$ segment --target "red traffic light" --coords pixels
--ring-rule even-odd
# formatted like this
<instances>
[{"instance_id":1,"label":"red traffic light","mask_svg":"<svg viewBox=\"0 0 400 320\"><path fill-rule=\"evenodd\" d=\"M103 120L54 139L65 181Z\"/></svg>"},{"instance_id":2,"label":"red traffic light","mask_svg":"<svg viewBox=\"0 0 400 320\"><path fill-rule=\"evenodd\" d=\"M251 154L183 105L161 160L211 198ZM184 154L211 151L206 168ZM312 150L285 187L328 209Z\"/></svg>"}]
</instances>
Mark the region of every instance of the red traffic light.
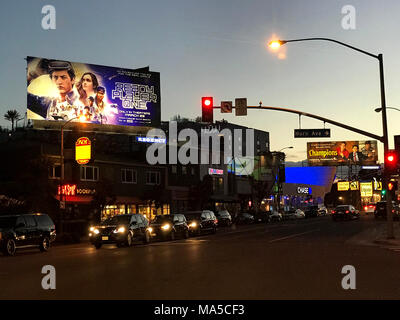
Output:
<instances>
[{"instance_id":1,"label":"red traffic light","mask_svg":"<svg viewBox=\"0 0 400 320\"><path fill-rule=\"evenodd\" d=\"M387 155L386 156L386 161L388 164L392 164L397 162L397 154L393 151L388 151Z\"/></svg>"},{"instance_id":2,"label":"red traffic light","mask_svg":"<svg viewBox=\"0 0 400 320\"><path fill-rule=\"evenodd\" d=\"M202 121L204 122L213 123L213 97L202 97Z\"/></svg>"}]
</instances>

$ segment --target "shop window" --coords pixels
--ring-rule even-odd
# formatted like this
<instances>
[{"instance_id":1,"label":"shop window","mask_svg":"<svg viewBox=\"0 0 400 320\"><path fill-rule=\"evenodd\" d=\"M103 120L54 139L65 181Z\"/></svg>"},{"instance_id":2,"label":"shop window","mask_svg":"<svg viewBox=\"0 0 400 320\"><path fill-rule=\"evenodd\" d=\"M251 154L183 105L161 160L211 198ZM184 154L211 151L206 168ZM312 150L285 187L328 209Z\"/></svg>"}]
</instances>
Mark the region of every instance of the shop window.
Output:
<instances>
[{"instance_id":1,"label":"shop window","mask_svg":"<svg viewBox=\"0 0 400 320\"><path fill-rule=\"evenodd\" d=\"M60 179L61 177L61 166L60 164L56 164L54 165L49 167L49 178L52 179Z\"/></svg>"},{"instance_id":2,"label":"shop window","mask_svg":"<svg viewBox=\"0 0 400 320\"><path fill-rule=\"evenodd\" d=\"M194 175L195 175L195 167L191 167L191 174Z\"/></svg>"},{"instance_id":3,"label":"shop window","mask_svg":"<svg viewBox=\"0 0 400 320\"><path fill-rule=\"evenodd\" d=\"M146 184L149 185L159 185L160 183L160 172L151 171L147 171L146 174Z\"/></svg>"},{"instance_id":4,"label":"shop window","mask_svg":"<svg viewBox=\"0 0 400 320\"><path fill-rule=\"evenodd\" d=\"M98 181L99 175L99 169L98 167L86 166L82 166L80 172L82 181Z\"/></svg>"},{"instance_id":5,"label":"shop window","mask_svg":"<svg viewBox=\"0 0 400 320\"><path fill-rule=\"evenodd\" d=\"M124 168L122 169L121 170L121 182L124 183L131 183L136 184L137 182L137 173L135 170L131 169L128 169Z\"/></svg>"},{"instance_id":6,"label":"shop window","mask_svg":"<svg viewBox=\"0 0 400 320\"><path fill-rule=\"evenodd\" d=\"M186 166L182 166L182 174L185 175L187 174L187 167Z\"/></svg>"},{"instance_id":7,"label":"shop window","mask_svg":"<svg viewBox=\"0 0 400 320\"><path fill-rule=\"evenodd\" d=\"M171 172L172 174L176 174L177 172L177 166L176 165L172 165L171 168Z\"/></svg>"}]
</instances>

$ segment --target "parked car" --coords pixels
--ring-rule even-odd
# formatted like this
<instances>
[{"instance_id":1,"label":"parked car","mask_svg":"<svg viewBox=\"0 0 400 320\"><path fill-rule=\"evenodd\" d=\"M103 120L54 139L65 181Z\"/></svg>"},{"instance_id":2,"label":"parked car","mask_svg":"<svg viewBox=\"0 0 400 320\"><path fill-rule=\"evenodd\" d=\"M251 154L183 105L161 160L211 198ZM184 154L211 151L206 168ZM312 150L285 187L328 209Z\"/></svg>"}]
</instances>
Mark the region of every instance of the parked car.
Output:
<instances>
[{"instance_id":1,"label":"parked car","mask_svg":"<svg viewBox=\"0 0 400 320\"><path fill-rule=\"evenodd\" d=\"M205 233L216 233L217 227L217 220L219 225L220 220L216 218L212 211L205 210L203 211L193 211L184 213L187 223L189 230L190 235L199 235Z\"/></svg>"},{"instance_id":2,"label":"parked car","mask_svg":"<svg viewBox=\"0 0 400 320\"><path fill-rule=\"evenodd\" d=\"M129 247L133 244L134 241L141 241L146 244L150 242L150 233L147 231L148 223L147 219L141 214L126 214L124 215L117 215L105 220L99 225L90 227L89 237L90 241L97 249L101 248L103 244L115 244L119 247L125 245Z\"/></svg>"},{"instance_id":3,"label":"parked car","mask_svg":"<svg viewBox=\"0 0 400 320\"><path fill-rule=\"evenodd\" d=\"M386 210L386 201L382 201L377 203L376 202L376 206L374 212L375 219L380 219L378 218L386 219L387 215ZM399 206L393 201L392 202L392 211L393 219L395 220L399 220L400 210Z\"/></svg>"},{"instance_id":4,"label":"parked car","mask_svg":"<svg viewBox=\"0 0 400 320\"><path fill-rule=\"evenodd\" d=\"M310 207L306 207L304 211L305 215L305 218L318 217L319 215L319 210L318 206L308 206Z\"/></svg>"},{"instance_id":5,"label":"parked car","mask_svg":"<svg viewBox=\"0 0 400 320\"><path fill-rule=\"evenodd\" d=\"M235 217L234 222L236 224L249 224L254 223L254 216L246 212L241 212L243 213L240 213Z\"/></svg>"},{"instance_id":6,"label":"parked car","mask_svg":"<svg viewBox=\"0 0 400 320\"><path fill-rule=\"evenodd\" d=\"M296 212L295 209L291 208L293 209L288 210L290 211L285 211L282 215L282 220L291 220L296 219L295 212Z\"/></svg>"},{"instance_id":7,"label":"parked car","mask_svg":"<svg viewBox=\"0 0 400 320\"><path fill-rule=\"evenodd\" d=\"M3 254L10 256L15 255L17 249L37 247L43 252L48 251L51 243L56 239L56 231L54 223L47 214L35 213L37 214L8 215L4 216L0 216L0 247Z\"/></svg>"},{"instance_id":8,"label":"parked car","mask_svg":"<svg viewBox=\"0 0 400 320\"><path fill-rule=\"evenodd\" d=\"M260 211L257 213L255 213L254 218L254 222L257 223L267 223L269 219L269 217L271 213L266 211Z\"/></svg>"},{"instance_id":9,"label":"parked car","mask_svg":"<svg viewBox=\"0 0 400 320\"><path fill-rule=\"evenodd\" d=\"M350 205L338 205L332 212L332 217L333 221L341 220L345 220L358 219L359 217L359 211L354 208L354 206Z\"/></svg>"},{"instance_id":10,"label":"parked car","mask_svg":"<svg viewBox=\"0 0 400 320\"><path fill-rule=\"evenodd\" d=\"M300 210L301 209L296 209L294 215L296 219L300 219L305 218L305 215L304 211Z\"/></svg>"},{"instance_id":11,"label":"parked car","mask_svg":"<svg viewBox=\"0 0 400 320\"><path fill-rule=\"evenodd\" d=\"M369 213L373 213L375 212L376 204L377 203L369 203L365 205L364 206L363 208L365 213L367 216Z\"/></svg>"},{"instance_id":12,"label":"parked car","mask_svg":"<svg viewBox=\"0 0 400 320\"><path fill-rule=\"evenodd\" d=\"M186 220L185 216L182 214L171 214L169 215L160 215L156 216L154 220L150 224L148 228L151 238L163 240L175 240L178 235L185 238L189 238L189 227Z\"/></svg>"},{"instance_id":13,"label":"parked car","mask_svg":"<svg viewBox=\"0 0 400 320\"><path fill-rule=\"evenodd\" d=\"M227 210L223 210L216 213L216 217L218 221L218 226L231 226L232 224L232 218L228 211Z\"/></svg>"},{"instance_id":14,"label":"parked car","mask_svg":"<svg viewBox=\"0 0 400 320\"><path fill-rule=\"evenodd\" d=\"M269 222L279 221L277 222L279 222L283 220L282 214L277 211L274 211L269 217Z\"/></svg>"}]
</instances>

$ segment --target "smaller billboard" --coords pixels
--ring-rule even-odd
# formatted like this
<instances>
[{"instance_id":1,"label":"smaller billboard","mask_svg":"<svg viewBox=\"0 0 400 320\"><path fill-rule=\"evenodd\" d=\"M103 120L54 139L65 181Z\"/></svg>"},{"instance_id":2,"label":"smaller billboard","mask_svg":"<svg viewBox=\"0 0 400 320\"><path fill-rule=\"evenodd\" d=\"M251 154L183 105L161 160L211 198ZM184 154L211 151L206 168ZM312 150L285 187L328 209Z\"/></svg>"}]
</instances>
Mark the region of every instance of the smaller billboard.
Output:
<instances>
[{"instance_id":1,"label":"smaller billboard","mask_svg":"<svg viewBox=\"0 0 400 320\"><path fill-rule=\"evenodd\" d=\"M91 157L91 142L89 138L85 137L80 137L76 142L75 147L75 151L76 159L77 163L81 165L86 164L90 161Z\"/></svg>"},{"instance_id":2,"label":"smaller billboard","mask_svg":"<svg viewBox=\"0 0 400 320\"><path fill-rule=\"evenodd\" d=\"M369 140L367 141L340 141L318 142L307 142L307 159L310 166L329 166L352 165L376 165L378 158L377 140Z\"/></svg>"}]
</instances>

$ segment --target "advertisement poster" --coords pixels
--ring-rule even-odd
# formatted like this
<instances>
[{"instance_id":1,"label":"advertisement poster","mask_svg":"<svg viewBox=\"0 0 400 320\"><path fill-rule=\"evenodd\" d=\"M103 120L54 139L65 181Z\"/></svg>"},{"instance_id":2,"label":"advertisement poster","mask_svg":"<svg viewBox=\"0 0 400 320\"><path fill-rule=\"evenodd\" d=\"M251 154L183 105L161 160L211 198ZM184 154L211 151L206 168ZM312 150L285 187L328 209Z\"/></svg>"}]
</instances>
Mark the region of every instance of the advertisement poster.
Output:
<instances>
[{"instance_id":1,"label":"advertisement poster","mask_svg":"<svg viewBox=\"0 0 400 320\"><path fill-rule=\"evenodd\" d=\"M146 68L134 70L73 62L32 57L27 57L27 114L29 119L56 121L67 121L73 119L77 122L79 117L83 115L86 122L100 124L106 124L130 126L144 126L159 127L161 118L160 105L160 74L156 72L149 72Z\"/></svg>"},{"instance_id":2,"label":"advertisement poster","mask_svg":"<svg viewBox=\"0 0 400 320\"><path fill-rule=\"evenodd\" d=\"M369 140L367 141L345 141L323 142L307 142L307 159L310 166L329 166L352 165L375 165L378 160L377 140Z\"/></svg>"}]
</instances>

